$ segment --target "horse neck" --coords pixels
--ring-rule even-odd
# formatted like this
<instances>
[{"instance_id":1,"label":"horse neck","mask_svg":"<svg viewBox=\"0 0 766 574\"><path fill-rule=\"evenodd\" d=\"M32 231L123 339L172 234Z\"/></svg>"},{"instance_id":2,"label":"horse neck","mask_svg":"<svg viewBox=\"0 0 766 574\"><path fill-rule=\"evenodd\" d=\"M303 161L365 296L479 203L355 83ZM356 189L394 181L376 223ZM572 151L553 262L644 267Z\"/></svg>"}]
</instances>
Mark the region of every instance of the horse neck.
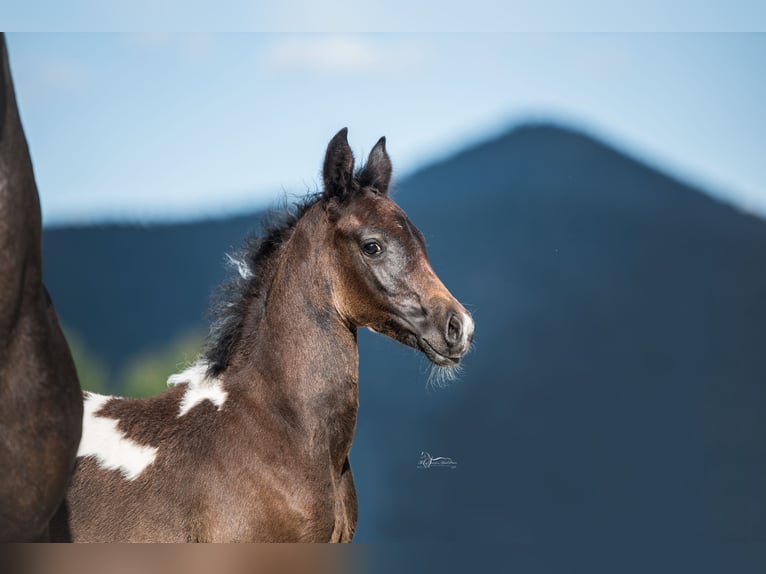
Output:
<instances>
[{"instance_id":1,"label":"horse neck","mask_svg":"<svg viewBox=\"0 0 766 574\"><path fill-rule=\"evenodd\" d=\"M333 304L333 259L326 212L316 204L301 219L275 262L272 279L262 302L255 302L249 306L242 336L229 368L224 375L226 381L236 380L261 408L270 409L289 422L292 430L308 440L309 449L321 454L326 446L334 465L341 467L349 451L354 431L358 406L358 354L356 328L343 320Z\"/></svg>"}]
</instances>

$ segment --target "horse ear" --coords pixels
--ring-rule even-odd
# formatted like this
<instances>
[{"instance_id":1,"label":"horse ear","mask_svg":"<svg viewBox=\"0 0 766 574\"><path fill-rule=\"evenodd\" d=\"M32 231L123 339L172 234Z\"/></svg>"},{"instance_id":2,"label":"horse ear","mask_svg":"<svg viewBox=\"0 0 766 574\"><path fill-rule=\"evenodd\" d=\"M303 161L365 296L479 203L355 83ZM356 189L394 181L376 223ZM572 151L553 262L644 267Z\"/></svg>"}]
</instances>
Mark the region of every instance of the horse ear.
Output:
<instances>
[{"instance_id":1,"label":"horse ear","mask_svg":"<svg viewBox=\"0 0 766 574\"><path fill-rule=\"evenodd\" d=\"M371 151L366 164L359 177L361 185L373 187L383 194L387 193L392 173L392 167L390 159L385 147L386 141L386 137L381 137Z\"/></svg>"},{"instance_id":2,"label":"horse ear","mask_svg":"<svg viewBox=\"0 0 766 574\"><path fill-rule=\"evenodd\" d=\"M328 145L323 167L324 193L325 198L337 197L342 199L350 191L352 182L354 162L354 157L347 140L348 128L342 128L331 140Z\"/></svg>"}]
</instances>

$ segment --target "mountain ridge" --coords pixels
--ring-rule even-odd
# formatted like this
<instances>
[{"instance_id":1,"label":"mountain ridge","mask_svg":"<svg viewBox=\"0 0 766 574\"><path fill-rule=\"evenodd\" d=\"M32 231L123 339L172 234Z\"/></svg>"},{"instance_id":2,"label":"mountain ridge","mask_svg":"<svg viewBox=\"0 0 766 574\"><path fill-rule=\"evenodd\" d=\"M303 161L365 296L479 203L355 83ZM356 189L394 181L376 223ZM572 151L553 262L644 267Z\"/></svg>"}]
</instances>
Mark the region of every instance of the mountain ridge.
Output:
<instances>
[{"instance_id":1,"label":"mountain ridge","mask_svg":"<svg viewBox=\"0 0 766 574\"><path fill-rule=\"evenodd\" d=\"M415 181L454 162L462 162L493 147L527 148L531 139L542 139L546 147L552 141L568 141L568 145L576 149L584 144L618 161L625 161L637 168L649 170L667 179L669 183L700 193L714 202L730 208L739 213L762 220L764 216L743 209L735 203L728 201L713 193L704 186L696 185L667 170L660 169L618 144L612 144L587 130L549 121L538 121L513 124L500 132L429 162L396 180L392 194L396 197L400 187L409 188L411 181ZM58 223L46 225L46 229L57 230L112 227L117 228L136 228L171 227L252 217L293 203L286 194L279 202L278 208L273 201L261 207L246 208L228 213L217 212L210 215L199 215L172 221L153 220L143 221L139 220L92 222Z\"/></svg>"}]
</instances>

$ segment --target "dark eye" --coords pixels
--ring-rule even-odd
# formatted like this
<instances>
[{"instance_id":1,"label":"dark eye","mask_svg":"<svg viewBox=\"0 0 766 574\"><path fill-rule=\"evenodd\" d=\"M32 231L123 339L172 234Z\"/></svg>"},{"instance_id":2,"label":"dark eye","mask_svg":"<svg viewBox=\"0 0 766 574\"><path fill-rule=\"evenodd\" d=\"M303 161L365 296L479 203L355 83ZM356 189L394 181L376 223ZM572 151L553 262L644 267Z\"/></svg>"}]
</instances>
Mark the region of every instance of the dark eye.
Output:
<instances>
[{"instance_id":1,"label":"dark eye","mask_svg":"<svg viewBox=\"0 0 766 574\"><path fill-rule=\"evenodd\" d=\"M381 244L377 241L373 240L369 240L362 244L362 249L366 255L371 256L375 256L380 255L383 251Z\"/></svg>"}]
</instances>

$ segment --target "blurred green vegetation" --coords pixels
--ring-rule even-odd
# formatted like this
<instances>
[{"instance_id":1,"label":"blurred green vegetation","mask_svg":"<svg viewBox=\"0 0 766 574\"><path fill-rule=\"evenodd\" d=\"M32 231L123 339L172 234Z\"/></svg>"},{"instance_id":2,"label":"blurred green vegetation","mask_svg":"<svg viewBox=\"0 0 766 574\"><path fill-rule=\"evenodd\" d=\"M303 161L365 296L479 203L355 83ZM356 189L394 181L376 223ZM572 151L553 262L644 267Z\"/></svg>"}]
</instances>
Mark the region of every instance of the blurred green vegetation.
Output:
<instances>
[{"instance_id":1,"label":"blurred green vegetation","mask_svg":"<svg viewBox=\"0 0 766 574\"><path fill-rule=\"evenodd\" d=\"M177 338L166 347L136 356L127 365L120 378L120 394L133 397L148 397L159 393L167 388L167 380L170 375L181 371L194 362L201 348L203 341L203 337L197 333L186 333Z\"/></svg>"},{"instance_id":2,"label":"blurred green vegetation","mask_svg":"<svg viewBox=\"0 0 766 574\"><path fill-rule=\"evenodd\" d=\"M167 388L166 382L169 376L184 369L195 360L202 346L204 338L199 332L184 333L174 339L165 347L137 355L128 361L124 369L114 377L116 384L109 384L110 374L107 364L90 351L81 337L69 329L65 329L65 335L69 344L78 373L82 389L94 392L136 397L146 397L160 393Z\"/></svg>"},{"instance_id":3,"label":"blurred green vegetation","mask_svg":"<svg viewBox=\"0 0 766 574\"><path fill-rule=\"evenodd\" d=\"M80 384L82 389L93 392L100 393L106 392L106 385L108 377L108 369L105 363L89 351L83 339L71 330L64 327L64 333L70 348L77 371Z\"/></svg>"}]
</instances>

